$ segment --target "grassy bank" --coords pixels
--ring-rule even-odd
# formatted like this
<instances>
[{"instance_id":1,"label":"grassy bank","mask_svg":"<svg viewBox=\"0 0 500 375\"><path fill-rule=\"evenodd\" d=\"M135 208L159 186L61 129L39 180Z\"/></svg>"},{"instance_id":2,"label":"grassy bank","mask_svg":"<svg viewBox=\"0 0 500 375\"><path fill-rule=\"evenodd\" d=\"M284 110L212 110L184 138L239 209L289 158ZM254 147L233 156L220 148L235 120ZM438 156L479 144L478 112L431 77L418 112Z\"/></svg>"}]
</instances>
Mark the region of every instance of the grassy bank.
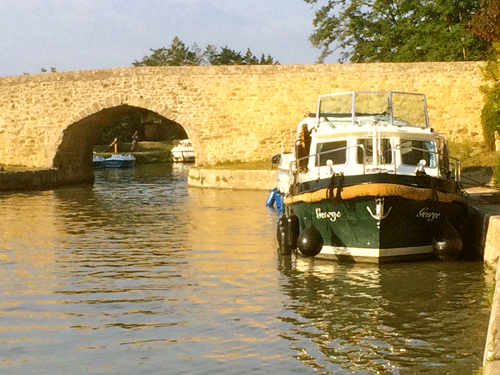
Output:
<instances>
[{"instance_id":1,"label":"grassy bank","mask_svg":"<svg viewBox=\"0 0 500 375\"><path fill-rule=\"evenodd\" d=\"M500 152L489 151L483 143L468 141L460 143L449 142L450 154L461 162L462 177L464 176L464 183L471 182L478 182L481 184L489 184L488 175L490 180L491 178L496 186L500 186ZM468 179L467 176L472 176L472 180Z\"/></svg>"},{"instance_id":2,"label":"grassy bank","mask_svg":"<svg viewBox=\"0 0 500 375\"><path fill-rule=\"evenodd\" d=\"M466 142L459 143L449 142L450 154L454 157L461 161L462 169L478 167L490 167L500 163L500 152L489 151L484 144L470 141L464 141Z\"/></svg>"},{"instance_id":3,"label":"grassy bank","mask_svg":"<svg viewBox=\"0 0 500 375\"><path fill-rule=\"evenodd\" d=\"M243 162L239 161L219 163L211 166L207 166L207 168L214 169L240 170L269 170L276 169L276 166L271 164L271 158L268 160L264 160L248 162Z\"/></svg>"}]
</instances>

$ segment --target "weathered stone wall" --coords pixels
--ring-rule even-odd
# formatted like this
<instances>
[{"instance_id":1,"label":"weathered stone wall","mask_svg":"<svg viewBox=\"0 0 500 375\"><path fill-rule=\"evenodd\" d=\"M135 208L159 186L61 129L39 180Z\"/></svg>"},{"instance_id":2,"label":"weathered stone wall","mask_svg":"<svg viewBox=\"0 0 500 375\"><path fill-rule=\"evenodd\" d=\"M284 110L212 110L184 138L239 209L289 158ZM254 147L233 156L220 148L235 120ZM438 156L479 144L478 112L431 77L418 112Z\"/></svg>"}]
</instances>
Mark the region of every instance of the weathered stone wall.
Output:
<instances>
[{"instance_id":1,"label":"weathered stone wall","mask_svg":"<svg viewBox=\"0 0 500 375\"><path fill-rule=\"evenodd\" d=\"M481 63L471 62L454 63L350 64L260 66L119 68L103 70L51 73L0 78L0 163L44 168L53 167L63 171L71 179L86 179L92 174L91 165L92 146L100 133L112 118L136 107L148 109L181 124L193 142L198 164L202 165L231 160L247 161L267 158L280 151L281 139L290 140L286 136L306 113L314 111L318 94L354 90L394 90L424 92L427 96L431 125L453 140L473 139L481 140L480 113L484 101L479 86L483 83L480 69Z\"/></svg>"}]
</instances>

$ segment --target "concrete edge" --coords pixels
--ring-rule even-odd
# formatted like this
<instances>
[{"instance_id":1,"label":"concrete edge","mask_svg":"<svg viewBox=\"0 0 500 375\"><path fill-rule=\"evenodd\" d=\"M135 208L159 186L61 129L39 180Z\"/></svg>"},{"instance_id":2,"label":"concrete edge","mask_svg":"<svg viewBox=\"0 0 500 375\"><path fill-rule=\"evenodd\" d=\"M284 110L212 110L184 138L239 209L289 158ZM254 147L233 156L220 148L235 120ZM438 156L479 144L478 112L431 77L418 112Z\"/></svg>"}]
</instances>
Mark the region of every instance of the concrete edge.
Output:
<instances>
[{"instance_id":1,"label":"concrete edge","mask_svg":"<svg viewBox=\"0 0 500 375\"><path fill-rule=\"evenodd\" d=\"M495 289L492 304L483 359L483 375L491 375L500 374L500 278L499 255L498 245L500 242L500 215L490 216L485 220L489 223L485 241L484 252L484 261L485 267L492 269L495 273Z\"/></svg>"},{"instance_id":2,"label":"concrete edge","mask_svg":"<svg viewBox=\"0 0 500 375\"><path fill-rule=\"evenodd\" d=\"M46 190L64 186L70 186L93 183L94 181L94 176L79 180L69 180L65 178L65 174L60 172L57 168L47 168L43 169L36 169L21 171L0 171L0 192L21 191Z\"/></svg>"},{"instance_id":3,"label":"concrete edge","mask_svg":"<svg viewBox=\"0 0 500 375\"><path fill-rule=\"evenodd\" d=\"M192 187L205 188L230 189L235 190L265 190L269 191L275 187L276 183L276 170L239 170L217 169L206 169L197 167L193 167L188 170L188 186Z\"/></svg>"},{"instance_id":4,"label":"concrete edge","mask_svg":"<svg viewBox=\"0 0 500 375\"><path fill-rule=\"evenodd\" d=\"M57 186L59 182L58 170L54 168L48 168L46 169L39 169L20 171L0 172L0 191L8 191L31 190L44 189Z\"/></svg>"}]
</instances>

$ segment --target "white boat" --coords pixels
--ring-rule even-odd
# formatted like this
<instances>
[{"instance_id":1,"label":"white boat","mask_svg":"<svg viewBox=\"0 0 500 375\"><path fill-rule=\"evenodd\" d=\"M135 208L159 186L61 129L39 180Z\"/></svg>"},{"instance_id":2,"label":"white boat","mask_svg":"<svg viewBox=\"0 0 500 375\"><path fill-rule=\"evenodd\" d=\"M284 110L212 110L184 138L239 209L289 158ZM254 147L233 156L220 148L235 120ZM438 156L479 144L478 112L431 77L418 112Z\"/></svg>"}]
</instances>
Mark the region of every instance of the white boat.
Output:
<instances>
[{"instance_id":1,"label":"white boat","mask_svg":"<svg viewBox=\"0 0 500 375\"><path fill-rule=\"evenodd\" d=\"M110 157L105 159L104 162L104 166L107 168L127 168L134 167L136 159L133 155L129 154L114 154Z\"/></svg>"},{"instance_id":2,"label":"white boat","mask_svg":"<svg viewBox=\"0 0 500 375\"><path fill-rule=\"evenodd\" d=\"M194 150L191 141L188 139L184 139L179 141L177 145L173 147L171 151L173 160L175 162L195 162L195 157Z\"/></svg>"},{"instance_id":3,"label":"white boat","mask_svg":"<svg viewBox=\"0 0 500 375\"><path fill-rule=\"evenodd\" d=\"M317 112L299 122L292 153L283 151L278 157L277 184L268 198L268 203L283 201L283 214L278 223L278 237L280 252L287 255L297 247L302 255L345 261L383 262L435 256L444 259L456 257L462 250L461 230L468 211L460 184L460 163L449 155L447 142L442 134L433 130L429 125L425 95L416 93L392 92L345 92L318 96Z\"/></svg>"},{"instance_id":4,"label":"white boat","mask_svg":"<svg viewBox=\"0 0 500 375\"><path fill-rule=\"evenodd\" d=\"M93 155L93 161L92 159L93 168L97 169L104 168L105 166L104 164L105 158L101 156L97 155Z\"/></svg>"}]
</instances>

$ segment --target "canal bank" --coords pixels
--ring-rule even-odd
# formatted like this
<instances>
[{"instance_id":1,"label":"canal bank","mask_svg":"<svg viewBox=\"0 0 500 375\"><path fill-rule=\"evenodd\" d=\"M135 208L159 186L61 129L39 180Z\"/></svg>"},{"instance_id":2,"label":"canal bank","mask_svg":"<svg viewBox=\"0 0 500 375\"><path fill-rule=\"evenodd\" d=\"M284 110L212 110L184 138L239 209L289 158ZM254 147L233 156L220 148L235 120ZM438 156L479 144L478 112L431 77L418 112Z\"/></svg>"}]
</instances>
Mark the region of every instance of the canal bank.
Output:
<instances>
[{"instance_id":1,"label":"canal bank","mask_svg":"<svg viewBox=\"0 0 500 375\"><path fill-rule=\"evenodd\" d=\"M42 190L54 188L63 184L58 173L58 170L54 168L48 168L46 169L14 170L8 170L4 171L0 170L0 191L9 191Z\"/></svg>"},{"instance_id":2,"label":"canal bank","mask_svg":"<svg viewBox=\"0 0 500 375\"><path fill-rule=\"evenodd\" d=\"M483 258L485 267L494 271L495 278L495 283L485 347L483 359L483 375L491 375L500 374L500 266L499 262L500 254L500 196L498 192L485 189L477 193L473 192L470 193L471 202L470 207L477 210L483 218L482 222L484 235Z\"/></svg>"}]
</instances>

